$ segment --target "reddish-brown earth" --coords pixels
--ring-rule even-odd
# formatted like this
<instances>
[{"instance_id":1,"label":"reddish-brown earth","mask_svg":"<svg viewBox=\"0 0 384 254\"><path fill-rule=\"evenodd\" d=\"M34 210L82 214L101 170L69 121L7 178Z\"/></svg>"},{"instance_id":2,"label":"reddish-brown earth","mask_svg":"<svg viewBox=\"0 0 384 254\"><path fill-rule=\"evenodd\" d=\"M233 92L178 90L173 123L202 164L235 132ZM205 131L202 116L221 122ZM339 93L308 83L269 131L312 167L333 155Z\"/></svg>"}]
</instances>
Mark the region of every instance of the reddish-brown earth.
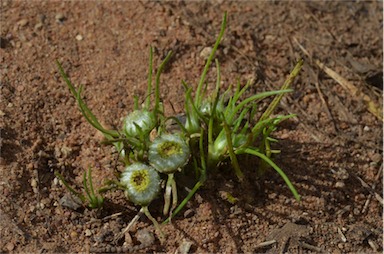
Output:
<instances>
[{"instance_id":1,"label":"reddish-brown earth","mask_svg":"<svg viewBox=\"0 0 384 254\"><path fill-rule=\"evenodd\" d=\"M183 2L23 1L3 0L1 4L1 98L0 105L1 121L0 244L1 252L18 253L54 253L100 251L149 252L174 252L181 246L191 245L189 252L230 253L324 252L335 253L355 252L368 253L382 252L382 161L382 121L369 111L363 93L381 110L382 106L383 32L382 1L335 2L257 1L236 2L216 1L187 3ZM275 148L282 151L274 160L288 175L302 197L301 202L296 201L278 174L272 171L267 173L263 181L257 184L263 188L248 188L247 193L237 188L234 176L227 173L213 175L183 211L169 224L162 227L168 240L161 245L150 221L144 217L119 241L112 242L139 210L127 202L120 190L107 194L105 208L99 212L81 209L75 211L61 205L60 201L68 192L55 177L54 171L61 172L71 185L80 191L83 171L92 166L95 185L100 186L105 179L113 178L116 155L111 148L100 145L100 135L81 116L75 101L59 74L54 60L59 59L76 85L83 84L86 102L105 126L121 126L121 119L132 109L133 95L143 98L146 87L149 46L155 47L156 67L170 49L175 53L162 78L161 93L167 112L182 112L184 91L181 80L196 86L204 64L202 49L213 45L219 31L222 15L228 10L228 26L217 55L221 65L223 86L252 79L251 93L279 88L297 59L304 57L305 65L293 86L294 92L285 97L279 113L296 113L297 117L283 124L274 135L280 141ZM357 88L357 94L343 86L316 65L317 59ZM159 221L165 219L161 215L161 201L151 204L150 210ZM222 198L223 191L227 191L244 202L233 204ZM252 182L252 167L244 167ZM213 82L216 72L212 70L208 80ZM272 240L276 242L262 247L261 243ZM299 44L309 53L307 57Z\"/></svg>"}]
</instances>

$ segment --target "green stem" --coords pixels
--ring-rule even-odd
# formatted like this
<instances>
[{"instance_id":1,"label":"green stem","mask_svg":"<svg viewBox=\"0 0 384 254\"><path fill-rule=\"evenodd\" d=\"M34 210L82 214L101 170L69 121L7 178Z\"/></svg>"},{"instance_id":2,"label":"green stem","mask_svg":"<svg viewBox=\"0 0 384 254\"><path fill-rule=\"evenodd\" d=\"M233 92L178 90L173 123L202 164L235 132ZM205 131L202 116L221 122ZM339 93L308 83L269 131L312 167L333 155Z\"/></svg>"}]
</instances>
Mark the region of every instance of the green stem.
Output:
<instances>
[{"instance_id":1,"label":"green stem","mask_svg":"<svg viewBox=\"0 0 384 254\"><path fill-rule=\"evenodd\" d=\"M56 177L57 177L61 180L64 185L72 194L76 196L81 200L83 204L85 203L86 199L82 194L74 190L65 180L63 176L59 173L55 171L55 173Z\"/></svg>"},{"instance_id":2,"label":"green stem","mask_svg":"<svg viewBox=\"0 0 384 254\"><path fill-rule=\"evenodd\" d=\"M92 201L92 197L88 188L87 179L87 174L88 173L84 172L83 177L83 185L86 193L89 200Z\"/></svg>"},{"instance_id":3,"label":"green stem","mask_svg":"<svg viewBox=\"0 0 384 254\"><path fill-rule=\"evenodd\" d=\"M171 216L166 219L163 223L164 224L169 222L171 218L172 218L181 211L188 202L193 196L200 187L202 186L206 179L206 166L205 155L205 151L203 148L203 130L201 130L199 145L201 160L201 168L199 181L197 182L193 188L188 194L187 196L173 212Z\"/></svg>"},{"instance_id":4,"label":"green stem","mask_svg":"<svg viewBox=\"0 0 384 254\"><path fill-rule=\"evenodd\" d=\"M91 111L82 99L81 96L82 87L81 85L78 91L77 91L69 79L67 74L66 74L59 61L57 60L56 59L56 63L59 69L59 71L62 77L63 78L74 97L75 97L79 107L83 115L90 124L95 128L104 134L104 135L108 140L119 137L119 133L117 131L109 130L105 129L99 122L96 117Z\"/></svg>"},{"instance_id":5,"label":"green stem","mask_svg":"<svg viewBox=\"0 0 384 254\"><path fill-rule=\"evenodd\" d=\"M168 178L166 184L164 195L164 203L163 214L166 215L168 214L170 206L170 203L171 195L173 195L172 190L172 183L174 180L174 175L172 174L168 174Z\"/></svg>"},{"instance_id":6,"label":"green stem","mask_svg":"<svg viewBox=\"0 0 384 254\"><path fill-rule=\"evenodd\" d=\"M203 184L204 183L199 180L195 185L191 191L189 192L187 196L173 212L171 216L172 217L167 218L163 223L164 224L168 223L170 220L172 218L181 211L188 202L193 196L196 192Z\"/></svg>"},{"instance_id":7,"label":"green stem","mask_svg":"<svg viewBox=\"0 0 384 254\"><path fill-rule=\"evenodd\" d=\"M150 47L149 68L148 77L147 93L147 96L145 104L145 108L148 110L150 110L150 108L151 98L150 100L152 89L152 80L153 62L153 49L154 48Z\"/></svg>"},{"instance_id":8,"label":"green stem","mask_svg":"<svg viewBox=\"0 0 384 254\"><path fill-rule=\"evenodd\" d=\"M160 227L158 223L153 217L150 213L147 206L143 206L141 210L152 222L155 227L155 228L159 233L160 238L159 238L162 244L165 240L165 236Z\"/></svg>"},{"instance_id":9,"label":"green stem","mask_svg":"<svg viewBox=\"0 0 384 254\"><path fill-rule=\"evenodd\" d=\"M285 182L293 194L297 201L300 201L300 196L291 182L284 172L270 159L265 155L259 152L249 148L245 148L247 149L238 150L237 149L236 154L244 154L244 153L253 155L258 157L264 160L265 161L278 172Z\"/></svg>"},{"instance_id":10,"label":"green stem","mask_svg":"<svg viewBox=\"0 0 384 254\"><path fill-rule=\"evenodd\" d=\"M227 142L228 150L232 165L234 167L235 173L241 183L242 180L243 182L244 176L241 170L236 156L233 149L232 141L232 137L231 132L228 125L227 124L224 119L223 123L225 131Z\"/></svg>"},{"instance_id":11,"label":"green stem","mask_svg":"<svg viewBox=\"0 0 384 254\"><path fill-rule=\"evenodd\" d=\"M199 83L196 91L195 104L196 105L200 105L202 100L201 92L203 85L204 84L206 75L208 71L213 58L216 52L222 38L223 37L226 26L227 13L225 11L224 16L222 22L221 29L218 37L215 43L211 53L208 58L205 66Z\"/></svg>"},{"instance_id":12,"label":"green stem","mask_svg":"<svg viewBox=\"0 0 384 254\"><path fill-rule=\"evenodd\" d=\"M175 208L176 208L178 200L177 187L176 182L174 179L172 182L172 201L171 214Z\"/></svg>"},{"instance_id":13,"label":"green stem","mask_svg":"<svg viewBox=\"0 0 384 254\"><path fill-rule=\"evenodd\" d=\"M270 91L257 94L245 99L238 104L231 113L231 114L228 119L230 123L231 123L233 119L239 110L245 107L245 105L256 100L260 100L265 98L269 96L276 95L282 96L284 94L293 91L290 89L285 89L287 90Z\"/></svg>"},{"instance_id":14,"label":"green stem","mask_svg":"<svg viewBox=\"0 0 384 254\"><path fill-rule=\"evenodd\" d=\"M170 51L167 55L166 57L160 65L157 72L156 77L155 97L155 114L157 115L160 110L159 111L160 99L160 93L159 88L160 80L160 76L165 67L165 66L170 59L172 55L172 51Z\"/></svg>"},{"instance_id":15,"label":"green stem","mask_svg":"<svg viewBox=\"0 0 384 254\"><path fill-rule=\"evenodd\" d=\"M289 89L289 88L301 69L303 65L303 59L300 59L297 63L293 70L291 72L289 76L285 82L284 83L280 90L284 90ZM260 118L259 121L265 120L266 119L272 114L274 110L277 106L282 98L284 94L285 93L282 93L275 97L273 101L271 102L266 110Z\"/></svg>"}]
</instances>

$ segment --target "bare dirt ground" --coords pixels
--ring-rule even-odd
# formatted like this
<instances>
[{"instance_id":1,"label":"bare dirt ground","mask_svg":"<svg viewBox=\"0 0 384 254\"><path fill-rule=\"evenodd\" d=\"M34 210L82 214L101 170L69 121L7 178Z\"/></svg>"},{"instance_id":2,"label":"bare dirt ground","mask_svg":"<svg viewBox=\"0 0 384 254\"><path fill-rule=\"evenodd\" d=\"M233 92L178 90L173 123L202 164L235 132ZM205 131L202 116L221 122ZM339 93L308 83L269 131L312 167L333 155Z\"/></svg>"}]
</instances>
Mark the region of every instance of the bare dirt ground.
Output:
<instances>
[{"instance_id":1,"label":"bare dirt ground","mask_svg":"<svg viewBox=\"0 0 384 254\"><path fill-rule=\"evenodd\" d=\"M90 1L52 2L2 0L1 5L1 98L0 107L1 119L0 244L1 252L14 253L117 252L174 252L181 246L190 246L189 252L230 253L279 253L283 252L382 253L382 121L373 112L382 108L383 31L382 2L320 2L272 1L232 2L220 1L187 3L179 2L114 2ZM133 95L143 96L146 88L149 45L154 47L157 65L170 49L176 53L162 78L162 96L167 111L179 113L182 109L184 92L181 81L196 85L204 65L202 52L205 47L212 46L217 36L224 11L229 12L227 29L217 55L221 63L223 86L253 79L251 93L279 88L298 58L305 58L304 67L293 87L295 92L287 96L279 109L281 113L296 113L297 117L282 125L274 135L280 142L274 147L282 152L274 159L290 178L302 197L301 203L296 201L280 177L274 171L268 172L262 182L252 178L252 166L244 169L260 188L245 193L237 189L233 176L227 172L210 179L183 211L169 224L163 226L168 242L160 245L150 221L144 217L119 241L112 241L137 213L138 209L128 203L120 191L109 193L103 211L73 210L63 206L60 201L68 192L55 177L54 172L59 171L77 190L81 190L83 173L90 165L93 169L95 185L100 186L106 178L113 178L116 154L111 149L100 144L101 137L82 117L70 92L59 75L55 60L59 60L76 85L84 84L86 102L106 126L121 126L121 120L133 107ZM254 199L233 204L222 198L222 191L228 191L241 200L246 196ZM149 209L159 221L165 220L155 202ZM321 69L318 60L343 78Z\"/></svg>"}]
</instances>

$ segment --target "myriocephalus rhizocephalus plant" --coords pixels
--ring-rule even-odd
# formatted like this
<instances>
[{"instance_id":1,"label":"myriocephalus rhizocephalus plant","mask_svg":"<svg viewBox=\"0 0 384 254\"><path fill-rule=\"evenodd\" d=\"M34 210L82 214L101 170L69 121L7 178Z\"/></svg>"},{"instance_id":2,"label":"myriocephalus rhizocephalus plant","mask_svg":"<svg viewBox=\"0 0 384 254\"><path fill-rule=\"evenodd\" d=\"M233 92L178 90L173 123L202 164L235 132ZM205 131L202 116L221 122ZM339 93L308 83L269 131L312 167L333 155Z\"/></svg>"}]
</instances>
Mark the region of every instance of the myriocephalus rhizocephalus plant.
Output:
<instances>
[{"instance_id":1,"label":"myriocephalus rhizocephalus plant","mask_svg":"<svg viewBox=\"0 0 384 254\"><path fill-rule=\"evenodd\" d=\"M91 168L88 172L88 178L84 173L84 186L87 197L75 191L66 183L61 175L57 174L71 192L76 195L91 208L100 208L103 204L103 199L99 194L114 188L122 189L129 200L135 204L142 207L140 211L146 214L153 223L162 236L158 223L151 215L147 206L157 197L160 191L164 191L164 215L168 215L167 222L179 212L207 179L223 161L229 161L239 182L243 182L244 174L239 165L237 157L243 153L261 158L259 171L263 171L268 167L272 167L283 179L297 200L301 199L296 190L286 175L272 160L272 154L277 151L271 150L270 143L277 141L269 136L277 127L279 123L294 115L270 117L284 94L291 92L290 86L303 65L302 59L297 63L280 90L264 92L242 99L251 82L242 87L238 83L232 95L230 86L224 93L220 89L221 84L220 67L216 59L217 78L214 92L210 96L206 94L207 89L206 76L225 30L226 24L226 12L222 22L221 30L211 53L207 60L197 88L193 94L193 87L182 81L185 91L185 103L184 122L177 116L166 116L160 97L160 76L172 53L171 51L160 65L156 74L154 90L152 86L153 56L153 51L150 47L150 56L147 93L143 104L139 107L139 99L135 97L134 109L124 120L122 130L107 130L102 126L83 100L81 96L82 86L76 90L58 61L57 64L60 72L71 92L75 97L81 112L88 122L103 134L108 144L114 145L125 168L117 181L109 181L109 186L102 187L96 195L92 187ZM195 185L184 199L178 204L177 188L175 175L184 170L192 169L196 175ZM272 95L274 98L262 115L256 120L258 102ZM178 129L171 130L167 127L168 120L177 123ZM165 180L165 184L160 183Z\"/></svg>"}]
</instances>

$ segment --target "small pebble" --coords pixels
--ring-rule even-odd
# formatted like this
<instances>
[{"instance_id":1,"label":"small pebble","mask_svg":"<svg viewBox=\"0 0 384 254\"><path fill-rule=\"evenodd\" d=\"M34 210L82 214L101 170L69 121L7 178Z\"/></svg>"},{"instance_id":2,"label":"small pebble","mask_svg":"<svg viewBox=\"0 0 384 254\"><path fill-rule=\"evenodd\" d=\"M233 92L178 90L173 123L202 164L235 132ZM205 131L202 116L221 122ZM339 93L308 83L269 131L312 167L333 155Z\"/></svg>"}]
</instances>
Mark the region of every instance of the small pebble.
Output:
<instances>
[{"instance_id":1,"label":"small pebble","mask_svg":"<svg viewBox=\"0 0 384 254\"><path fill-rule=\"evenodd\" d=\"M39 23L44 23L46 19L46 15L42 14L39 14L37 18L39 19L37 19Z\"/></svg>"},{"instance_id":2,"label":"small pebble","mask_svg":"<svg viewBox=\"0 0 384 254\"><path fill-rule=\"evenodd\" d=\"M213 49L212 47L205 47L200 53L200 57L204 59L207 59L211 53Z\"/></svg>"},{"instance_id":3,"label":"small pebble","mask_svg":"<svg viewBox=\"0 0 384 254\"><path fill-rule=\"evenodd\" d=\"M70 237L74 239L78 237L78 233L75 231L71 231L70 233Z\"/></svg>"},{"instance_id":4,"label":"small pebble","mask_svg":"<svg viewBox=\"0 0 384 254\"><path fill-rule=\"evenodd\" d=\"M29 208L30 212L34 213L32 212L34 212L36 207L33 205L32 204Z\"/></svg>"},{"instance_id":5,"label":"small pebble","mask_svg":"<svg viewBox=\"0 0 384 254\"><path fill-rule=\"evenodd\" d=\"M5 247L6 247L7 250L10 251L14 250L15 246L12 242L8 242Z\"/></svg>"},{"instance_id":6,"label":"small pebble","mask_svg":"<svg viewBox=\"0 0 384 254\"><path fill-rule=\"evenodd\" d=\"M177 254L183 254L190 253L190 249L193 243L192 242L185 239L184 239L176 251Z\"/></svg>"},{"instance_id":7,"label":"small pebble","mask_svg":"<svg viewBox=\"0 0 384 254\"><path fill-rule=\"evenodd\" d=\"M69 208L73 210L77 210L78 208L82 207L82 201L78 197L70 195L71 194L65 194L60 200L59 202L61 206Z\"/></svg>"},{"instance_id":8,"label":"small pebble","mask_svg":"<svg viewBox=\"0 0 384 254\"><path fill-rule=\"evenodd\" d=\"M86 229L85 232L85 236L89 237L90 235L91 237L92 233L90 229Z\"/></svg>"},{"instance_id":9,"label":"small pebble","mask_svg":"<svg viewBox=\"0 0 384 254\"><path fill-rule=\"evenodd\" d=\"M76 220L78 218L78 214L76 213L71 213L70 216L71 221L72 220Z\"/></svg>"},{"instance_id":10,"label":"small pebble","mask_svg":"<svg viewBox=\"0 0 384 254\"><path fill-rule=\"evenodd\" d=\"M382 159L383 159L381 154L377 153L375 153L375 154L371 156L372 161L376 163L378 163L382 161Z\"/></svg>"},{"instance_id":11,"label":"small pebble","mask_svg":"<svg viewBox=\"0 0 384 254\"><path fill-rule=\"evenodd\" d=\"M347 170L343 168L339 168L337 172L336 173L336 178L343 180L345 180L349 178L349 174Z\"/></svg>"},{"instance_id":12,"label":"small pebble","mask_svg":"<svg viewBox=\"0 0 384 254\"><path fill-rule=\"evenodd\" d=\"M17 87L16 85L16 89L19 93L20 92L24 91L25 87L24 85L18 85Z\"/></svg>"},{"instance_id":13,"label":"small pebble","mask_svg":"<svg viewBox=\"0 0 384 254\"><path fill-rule=\"evenodd\" d=\"M184 218L190 218L194 216L194 210L193 209L189 209L185 211L184 214Z\"/></svg>"},{"instance_id":14,"label":"small pebble","mask_svg":"<svg viewBox=\"0 0 384 254\"><path fill-rule=\"evenodd\" d=\"M64 14L60 13L58 13L55 15L55 19L57 23L62 23L65 19L65 18Z\"/></svg>"},{"instance_id":15,"label":"small pebble","mask_svg":"<svg viewBox=\"0 0 384 254\"><path fill-rule=\"evenodd\" d=\"M370 129L368 126L364 126L363 130L367 132L371 130Z\"/></svg>"},{"instance_id":16,"label":"small pebble","mask_svg":"<svg viewBox=\"0 0 384 254\"><path fill-rule=\"evenodd\" d=\"M81 41L83 40L83 36L79 34L76 36L76 40Z\"/></svg>"},{"instance_id":17,"label":"small pebble","mask_svg":"<svg viewBox=\"0 0 384 254\"><path fill-rule=\"evenodd\" d=\"M155 241L155 237L153 233L145 229L141 229L136 233L136 237L139 242L140 240L140 243L146 246L148 246L152 245Z\"/></svg>"},{"instance_id":18,"label":"small pebble","mask_svg":"<svg viewBox=\"0 0 384 254\"><path fill-rule=\"evenodd\" d=\"M36 188L37 186L37 180L34 178L32 178L31 181L31 186L32 188Z\"/></svg>"},{"instance_id":19,"label":"small pebble","mask_svg":"<svg viewBox=\"0 0 384 254\"><path fill-rule=\"evenodd\" d=\"M338 188L344 188L345 187L345 183L341 181L337 181L339 182L336 182L335 187Z\"/></svg>"},{"instance_id":20,"label":"small pebble","mask_svg":"<svg viewBox=\"0 0 384 254\"><path fill-rule=\"evenodd\" d=\"M39 30L43 27L43 23L40 22L38 23L34 26L34 30Z\"/></svg>"},{"instance_id":21,"label":"small pebble","mask_svg":"<svg viewBox=\"0 0 384 254\"><path fill-rule=\"evenodd\" d=\"M268 194L268 199L272 199L270 200L275 199L277 198L277 194L275 193L272 193Z\"/></svg>"},{"instance_id":22,"label":"small pebble","mask_svg":"<svg viewBox=\"0 0 384 254\"><path fill-rule=\"evenodd\" d=\"M56 176L53 180L53 185L56 186L59 184L59 180Z\"/></svg>"},{"instance_id":23,"label":"small pebble","mask_svg":"<svg viewBox=\"0 0 384 254\"><path fill-rule=\"evenodd\" d=\"M17 24L21 27L23 27L27 25L28 24L28 20L27 19L24 19L20 20Z\"/></svg>"}]
</instances>

